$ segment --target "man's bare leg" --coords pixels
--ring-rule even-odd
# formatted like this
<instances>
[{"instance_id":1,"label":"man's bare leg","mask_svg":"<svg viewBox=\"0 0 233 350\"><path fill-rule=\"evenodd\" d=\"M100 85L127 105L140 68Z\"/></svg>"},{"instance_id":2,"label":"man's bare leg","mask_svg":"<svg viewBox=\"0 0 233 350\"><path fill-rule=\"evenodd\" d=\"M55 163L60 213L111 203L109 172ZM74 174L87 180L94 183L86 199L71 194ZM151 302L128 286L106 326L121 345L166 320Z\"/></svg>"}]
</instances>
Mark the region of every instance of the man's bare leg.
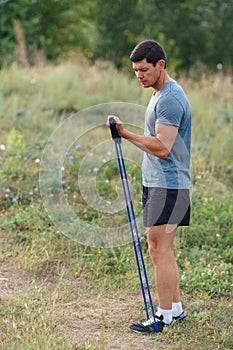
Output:
<instances>
[{"instance_id":1,"label":"man's bare leg","mask_svg":"<svg viewBox=\"0 0 233 350\"><path fill-rule=\"evenodd\" d=\"M158 304L159 308L167 310L171 310L173 302L180 302L179 276L178 269L173 252L173 248L174 238L176 233L176 229L177 225L160 225L160 226L147 227L147 232L149 251L154 265L156 282L158 297Z\"/></svg>"}]
</instances>

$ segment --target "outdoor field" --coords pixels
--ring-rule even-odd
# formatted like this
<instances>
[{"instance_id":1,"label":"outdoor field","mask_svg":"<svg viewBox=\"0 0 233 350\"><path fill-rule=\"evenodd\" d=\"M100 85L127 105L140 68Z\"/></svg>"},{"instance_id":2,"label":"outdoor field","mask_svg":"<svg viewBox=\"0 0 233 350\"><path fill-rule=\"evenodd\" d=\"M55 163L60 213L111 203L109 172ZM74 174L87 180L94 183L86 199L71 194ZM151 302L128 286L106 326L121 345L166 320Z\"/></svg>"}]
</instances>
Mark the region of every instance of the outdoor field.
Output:
<instances>
[{"instance_id":1,"label":"outdoor field","mask_svg":"<svg viewBox=\"0 0 233 350\"><path fill-rule=\"evenodd\" d=\"M188 321L158 335L142 336L130 332L129 325L145 317L132 244L125 232L123 244L117 241L111 244L101 238L100 228L106 229L127 226L127 217L124 209L108 212L106 208L122 194L119 189L119 176L116 159L110 157L114 150L109 130L105 126L107 116L105 112L116 108L116 102L122 106L122 119L133 121L129 108L136 108L135 125L143 125L143 112L152 91L142 89L134 78L117 70L110 64L90 65L81 55L68 62L55 65L49 64L40 67L22 68L13 65L0 71L0 128L1 132L0 149L0 215L0 349L5 350L88 350L131 349L202 350L233 349L232 295L233 279L232 271L233 257L232 212L233 207L232 146L232 96L233 88L231 76L223 73L185 77L181 74L177 79L182 84L191 104L193 116L192 159L192 214L190 227L179 229L175 244L175 253L180 271L182 298ZM123 142L122 147L127 156L126 163L136 214L140 222L141 206L141 180L140 157ZM58 193L62 193L67 207L71 208L75 216L72 228L77 230L70 236L67 227L63 228L62 223L71 223L71 218L61 211L59 218L55 215L50 199ZM142 244L154 302L156 306L155 284L152 266L145 240ZM87 161L89 155L99 151L99 158L104 160L101 166ZM50 164L44 162L53 142L58 141ZM90 194L82 192L94 179L94 192ZM101 211L92 196L96 190L102 204ZM60 161L59 153L63 154L63 164L52 160ZM75 120L63 130L68 120ZM57 134L59 139L54 141L51 137Z\"/></svg>"},{"instance_id":2,"label":"outdoor field","mask_svg":"<svg viewBox=\"0 0 233 350\"><path fill-rule=\"evenodd\" d=\"M232 0L153 0L0 0L0 350L233 350L233 78L233 4ZM126 126L118 132L122 135L121 144L115 144L107 124L107 117L117 115ZM184 208L189 206L188 189L190 185L191 225L178 227L174 242L175 229L166 223L178 222ZM155 312L158 325L163 332L145 335L132 332L130 326L145 332L152 330ZM145 260L141 278L134 250ZM143 295L152 292L149 314ZM175 321L174 327L165 327L183 315L183 308L187 316L184 322ZM180 298L177 268L172 252L172 247L179 271L182 308ZM164 206L161 193L164 188L169 188ZM150 206L147 212L142 210L145 200ZM191 137L191 160L189 169L190 133ZM149 228L148 241L143 221ZM187 98L173 79L181 85ZM149 186L143 193L142 183ZM154 221L155 210L160 221ZM146 268L148 279L142 274Z\"/></svg>"}]
</instances>

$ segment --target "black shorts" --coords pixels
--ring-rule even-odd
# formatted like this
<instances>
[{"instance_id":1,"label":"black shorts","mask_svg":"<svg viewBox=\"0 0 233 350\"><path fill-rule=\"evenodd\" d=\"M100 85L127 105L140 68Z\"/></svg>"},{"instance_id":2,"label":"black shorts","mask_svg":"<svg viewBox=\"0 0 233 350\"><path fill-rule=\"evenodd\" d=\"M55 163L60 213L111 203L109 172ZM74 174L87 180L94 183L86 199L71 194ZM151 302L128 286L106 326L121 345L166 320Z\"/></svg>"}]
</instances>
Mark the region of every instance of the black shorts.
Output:
<instances>
[{"instance_id":1,"label":"black shorts","mask_svg":"<svg viewBox=\"0 0 233 350\"><path fill-rule=\"evenodd\" d=\"M189 189L168 189L164 188L144 187L143 185L142 205L143 203L143 223L145 227L156 226L166 224L176 224L179 226L188 226L190 222L190 204Z\"/></svg>"}]
</instances>

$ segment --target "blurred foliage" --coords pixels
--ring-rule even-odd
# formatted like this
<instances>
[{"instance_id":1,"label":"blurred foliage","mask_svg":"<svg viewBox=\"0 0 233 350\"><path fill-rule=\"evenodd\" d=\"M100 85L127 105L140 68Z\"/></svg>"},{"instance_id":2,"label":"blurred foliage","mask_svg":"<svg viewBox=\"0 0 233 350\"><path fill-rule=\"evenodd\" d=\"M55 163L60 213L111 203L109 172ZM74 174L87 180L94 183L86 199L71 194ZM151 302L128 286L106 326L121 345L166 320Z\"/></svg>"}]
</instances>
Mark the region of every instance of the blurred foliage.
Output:
<instances>
[{"instance_id":1,"label":"blurred foliage","mask_svg":"<svg viewBox=\"0 0 233 350\"><path fill-rule=\"evenodd\" d=\"M11 0L1 5L0 2L1 20L0 34L1 40L0 65L16 59L17 50L17 45L15 39L13 25L13 20L17 20L21 23L24 33L28 53L31 59L41 51L45 54L46 58L50 59L54 59L60 56L65 56L74 48L85 51L87 46L90 46L89 37L90 32L88 28L90 24L89 11L89 7L90 1L62 0L64 1L48 0L31 0L33 1L23 0L19 1L15 0Z\"/></svg>"},{"instance_id":2,"label":"blurred foliage","mask_svg":"<svg viewBox=\"0 0 233 350\"><path fill-rule=\"evenodd\" d=\"M206 65L212 69L220 69L231 70L233 54L233 44L232 40L233 28L232 24L233 10L233 4L231 0L188 0L176 1L166 0L162 1L142 0L120 0L112 2L107 2L103 0L20 0L0 1L1 22L0 31L1 44L0 53L0 65L7 64L17 59L17 45L12 24L14 20L19 20L24 33L29 61L35 65L41 52L46 59L54 60L60 57L70 57L72 53L81 52L94 61L98 59L110 60L119 68L130 64L128 58L132 49L140 40L152 38L161 42L167 52L170 69L177 71L197 66Z\"/></svg>"}]
</instances>

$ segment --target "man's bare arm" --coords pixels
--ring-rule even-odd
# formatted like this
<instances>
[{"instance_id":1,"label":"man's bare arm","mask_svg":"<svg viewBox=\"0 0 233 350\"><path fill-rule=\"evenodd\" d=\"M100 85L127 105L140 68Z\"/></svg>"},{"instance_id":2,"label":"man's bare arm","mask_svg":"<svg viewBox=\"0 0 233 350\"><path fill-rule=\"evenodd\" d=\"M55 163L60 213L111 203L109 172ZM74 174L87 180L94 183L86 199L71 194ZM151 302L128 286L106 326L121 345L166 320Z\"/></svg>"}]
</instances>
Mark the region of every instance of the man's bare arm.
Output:
<instances>
[{"instance_id":1,"label":"man's bare arm","mask_svg":"<svg viewBox=\"0 0 233 350\"><path fill-rule=\"evenodd\" d=\"M118 131L121 136L131 142L144 151L149 153L162 159L167 157L171 150L177 135L178 131L178 127L170 125L162 124L157 124L155 132L156 132L156 136L144 136L133 133L124 128L124 124L122 122L118 117L114 116L108 116L113 117L116 121L116 126Z\"/></svg>"}]
</instances>

